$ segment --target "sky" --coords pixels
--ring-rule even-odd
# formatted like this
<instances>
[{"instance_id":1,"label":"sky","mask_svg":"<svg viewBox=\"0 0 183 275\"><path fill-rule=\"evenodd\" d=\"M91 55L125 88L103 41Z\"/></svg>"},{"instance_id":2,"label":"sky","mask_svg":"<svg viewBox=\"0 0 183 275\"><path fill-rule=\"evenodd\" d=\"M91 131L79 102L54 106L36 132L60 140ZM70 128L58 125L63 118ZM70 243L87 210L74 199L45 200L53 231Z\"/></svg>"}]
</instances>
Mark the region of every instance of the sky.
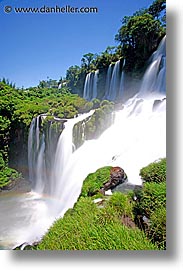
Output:
<instances>
[{"instance_id":1,"label":"sky","mask_svg":"<svg viewBox=\"0 0 183 275\"><path fill-rule=\"evenodd\" d=\"M71 66L76 65L80 66L82 56L87 53L100 53L105 50L107 46L113 46L117 45L114 38L121 26L121 19L125 16L129 16L141 8L147 8L154 0L72 0L5 0L0 0L0 80L4 77L16 84L16 87L24 87L37 86L41 80L45 80L48 78L59 80L61 76L64 77L67 69ZM29 13L15 13L14 7L55 7L56 5L60 7L70 6L71 7L97 7L99 13L87 13L83 14L79 13L71 14L73 13L41 13L37 14ZM6 6L12 6L12 11L8 13L3 12Z\"/></svg>"}]
</instances>

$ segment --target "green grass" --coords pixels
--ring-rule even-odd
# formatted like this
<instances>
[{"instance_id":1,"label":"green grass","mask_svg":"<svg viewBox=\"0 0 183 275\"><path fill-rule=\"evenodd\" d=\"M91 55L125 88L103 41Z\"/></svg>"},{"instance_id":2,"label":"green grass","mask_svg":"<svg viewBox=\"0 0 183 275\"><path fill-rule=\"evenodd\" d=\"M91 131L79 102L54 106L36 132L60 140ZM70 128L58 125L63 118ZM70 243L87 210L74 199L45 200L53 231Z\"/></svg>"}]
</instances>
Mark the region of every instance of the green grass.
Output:
<instances>
[{"instance_id":1,"label":"green grass","mask_svg":"<svg viewBox=\"0 0 183 275\"><path fill-rule=\"evenodd\" d=\"M33 249L40 250L156 250L159 248L154 244L152 244L141 230L137 228L135 229L129 228L121 223L118 215L118 211L116 212L113 202L108 203L106 207L102 208L99 208L93 203L91 198L87 198L81 197L73 209L68 210L62 219L58 219L43 238L43 240Z\"/></svg>"},{"instance_id":2,"label":"green grass","mask_svg":"<svg viewBox=\"0 0 183 275\"><path fill-rule=\"evenodd\" d=\"M165 158L153 163L152 163L145 167L141 169L140 174L141 177L144 182L154 182L158 183L165 182L166 180L166 160Z\"/></svg>"},{"instance_id":3,"label":"green grass","mask_svg":"<svg viewBox=\"0 0 183 275\"><path fill-rule=\"evenodd\" d=\"M144 180L151 179L157 180L154 182L144 182L143 187L140 191L132 191L127 194L123 194L119 192L114 192L112 196L107 197L98 192L105 182L109 181L111 167L105 167L98 169L95 173L89 174L84 181L82 191L79 199L76 203L73 209L69 209L66 213L63 218L57 220L45 235L40 243L29 249L44 250L166 250L166 182L162 182L166 177L166 160L163 159L140 170ZM138 223L134 224L139 216L143 217L145 215L149 220L149 225L143 229L138 227ZM97 197L103 197L103 204L99 206L92 201ZM137 201L133 201L134 193L137 197ZM125 217L131 222L125 224Z\"/></svg>"}]
</instances>

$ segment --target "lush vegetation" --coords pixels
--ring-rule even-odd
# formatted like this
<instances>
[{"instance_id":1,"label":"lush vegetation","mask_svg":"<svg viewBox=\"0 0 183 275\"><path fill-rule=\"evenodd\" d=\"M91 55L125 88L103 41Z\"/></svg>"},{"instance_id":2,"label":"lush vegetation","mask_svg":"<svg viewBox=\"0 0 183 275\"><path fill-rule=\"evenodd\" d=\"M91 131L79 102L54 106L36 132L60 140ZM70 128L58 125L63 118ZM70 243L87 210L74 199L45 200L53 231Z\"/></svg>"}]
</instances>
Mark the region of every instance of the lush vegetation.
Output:
<instances>
[{"instance_id":1,"label":"lush vegetation","mask_svg":"<svg viewBox=\"0 0 183 275\"><path fill-rule=\"evenodd\" d=\"M60 89L54 88L40 87L45 85L39 85L39 87L33 87L28 89L17 89L6 80L4 78L0 85L0 161L1 185L8 184L13 177L8 167L10 158L15 158L19 154L18 150L22 152L25 148L25 155L20 158L24 158L25 166L27 161L26 152L29 126L33 118L34 117L40 114L47 114L47 120L53 120L54 116L61 118L70 118L80 113L86 112L93 108L93 104L78 96L70 93L66 87Z\"/></svg>"},{"instance_id":2,"label":"lush vegetation","mask_svg":"<svg viewBox=\"0 0 183 275\"><path fill-rule=\"evenodd\" d=\"M118 217L119 212L115 210L115 200L110 200L104 208L99 208L93 203L91 198L84 198L82 197L75 206L73 210L69 210L65 215L63 219L58 220L45 236L40 244L35 249L64 250L142 250L147 249L152 250L157 249L157 246L148 241L144 233L137 228L133 229L123 225ZM123 198L122 194L119 195Z\"/></svg>"},{"instance_id":3,"label":"lush vegetation","mask_svg":"<svg viewBox=\"0 0 183 275\"><path fill-rule=\"evenodd\" d=\"M165 182L166 180L166 159L162 159L161 161L158 161L154 163L152 163L146 167L142 168L140 172L141 177L144 182L154 182L158 183Z\"/></svg>"},{"instance_id":4,"label":"lush vegetation","mask_svg":"<svg viewBox=\"0 0 183 275\"><path fill-rule=\"evenodd\" d=\"M46 134L49 121L54 122L54 117L67 119L72 118L80 113L83 113L95 108L96 110L91 119L87 121L86 126L86 134L85 132L86 139L94 138L100 135L106 128L110 126L112 122L112 118L111 114L114 109L114 104L105 100L101 102L97 99L89 102L75 94L70 93L68 87L54 88L55 82L50 80L46 81L41 81L38 87L32 87L28 89L17 89L12 85L10 84L8 80L3 79L0 83L0 150L1 158L5 163L7 168L10 159L10 162L16 165L17 157L21 158L26 165L27 159L27 149L28 133L31 122L33 118L40 114L46 114L47 116L43 123L43 129ZM74 136L77 147L82 144L80 125L75 126ZM7 178L7 170L1 169L1 174L5 173L3 178ZM9 183L9 180L3 180L1 184ZM52 129L54 126L57 131L56 123L52 123ZM24 155L20 155L20 151L24 152ZM22 151L22 145L23 143L23 150Z\"/></svg>"},{"instance_id":5,"label":"lush vegetation","mask_svg":"<svg viewBox=\"0 0 183 275\"><path fill-rule=\"evenodd\" d=\"M2 153L0 151L0 190L5 186L7 185L20 176L20 173L19 173L15 170L8 167L7 166L7 165L4 160L3 157Z\"/></svg>"},{"instance_id":6,"label":"lush vegetation","mask_svg":"<svg viewBox=\"0 0 183 275\"><path fill-rule=\"evenodd\" d=\"M136 221L145 231L147 236L152 239L152 241L156 243L161 249L165 249L166 245L166 159L162 159L158 162L153 163L142 169L141 169L140 173L144 180L144 184L141 192L135 193L138 199L134 208L135 218L136 216ZM142 220L143 217L147 218L148 221L145 225Z\"/></svg>"},{"instance_id":7,"label":"lush vegetation","mask_svg":"<svg viewBox=\"0 0 183 275\"><path fill-rule=\"evenodd\" d=\"M62 219L57 220L49 230L40 243L29 249L46 250L160 250L166 249L166 182L160 182L158 177L158 182L145 182L141 190L135 191L130 191L126 194L118 192L114 192L112 196L105 196L97 192L109 178L111 167L105 167L98 170L94 173L88 175L84 181L80 197L75 205L73 209L69 209ZM166 172L164 169L165 159L153 163L142 169L146 169L153 178L155 166L160 171L165 171L161 174L163 181L166 177ZM102 199L96 203L95 200L100 197Z\"/></svg>"}]
</instances>

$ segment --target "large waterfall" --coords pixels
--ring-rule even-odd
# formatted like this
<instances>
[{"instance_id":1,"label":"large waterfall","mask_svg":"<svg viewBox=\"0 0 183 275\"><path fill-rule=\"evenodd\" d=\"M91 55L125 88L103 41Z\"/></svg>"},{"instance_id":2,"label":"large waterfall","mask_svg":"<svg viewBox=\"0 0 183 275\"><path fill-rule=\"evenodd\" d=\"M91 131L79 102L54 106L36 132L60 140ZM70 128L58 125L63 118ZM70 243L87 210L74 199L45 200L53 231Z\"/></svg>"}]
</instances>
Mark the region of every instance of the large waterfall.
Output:
<instances>
[{"instance_id":1,"label":"large waterfall","mask_svg":"<svg viewBox=\"0 0 183 275\"><path fill-rule=\"evenodd\" d=\"M153 93L160 94L165 94L166 92L166 35L162 40L156 52L154 52L152 56L150 61L151 61L144 75L139 94L142 96L146 95L148 90L149 94Z\"/></svg>"},{"instance_id":2,"label":"large waterfall","mask_svg":"<svg viewBox=\"0 0 183 275\"><path fill-rule=\"evenodd\" d=\"M103 166L109 165L122 167L128 176L129 182L135 184L141 184L141 179L139 175L139 170L144 166L158 159L166 156L166 116L165 81L165 37L159 47L152 57L149 65L142 81L142 85L138 94L131 98L123 104L123 109L115 112L115 117L113 125L103 132L103 133L98 139L85 141L77 150L73 143L73 128L76 123L83 120L92 115L94 111L84 114L72 119L62 122L63 127L60 135L55 141L55 146L53 146L53 133L50 127L48 127L46 136L42 128L42 123L45 119L45 115L41 115L33 119L30 128L28 144L29 143L28 157L29 165L29 173L32 184L32 192L13 197L2 197L0 201L0 222L2 225L0 231L0 246L8 249L25 242L31 243L39 239L54 221L57 218L63 216L67 209L71 208L77 200L81 190L83 181L88 174ZM114 66L109 66L106 82L106 97L113 98L123 92L123 82L124 74L120 74L119 67L120 62L116 62ZM85 98L92 99L97 93L97 86L98 72L88 74L85 84L84 91ZM112 91L113 95L109 95Z\"/></svg>"}]
</instances>

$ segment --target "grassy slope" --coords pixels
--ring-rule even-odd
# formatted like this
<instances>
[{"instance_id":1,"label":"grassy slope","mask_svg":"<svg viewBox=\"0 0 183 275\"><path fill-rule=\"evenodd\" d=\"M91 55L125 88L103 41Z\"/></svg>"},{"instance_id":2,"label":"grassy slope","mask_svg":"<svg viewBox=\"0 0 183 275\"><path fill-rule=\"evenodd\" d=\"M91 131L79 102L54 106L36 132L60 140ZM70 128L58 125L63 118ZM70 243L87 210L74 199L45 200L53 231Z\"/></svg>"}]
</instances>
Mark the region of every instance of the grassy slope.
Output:
<instances>
[{"instance_id":1,"label":"grassy slope","mask_svg":"<svg viewBox=\"0 0 183 275\"><path fill-rule=\"evenodd\" d=\"M139 194L136 194L138 198L136 202L132 200L134 193L124 194L116 191L110 198L102 197L105 200L101 207L97 206L93 201L98 194L88 198L89 193L92 193L101 187L104 182L108 179L110 167L105 167L97 170L95 173L88 175L84 182L80 198L73 208L68 210L62 219L57 220L49 230L40 243L31 249L44 250L160 250L166 249L166 185L164 181L166 178L166 160L164 159L159 162L151 164L141 170L141 174L143 174L144 186ZM138 216L142 216L147 215L151 224L143 230L139 229L137 226L133 227L126 225L122 221L122 217L128 217L133 223ZM153 179L158 182L145 182L149 178Z\"/></svg>"}]
</instances>

